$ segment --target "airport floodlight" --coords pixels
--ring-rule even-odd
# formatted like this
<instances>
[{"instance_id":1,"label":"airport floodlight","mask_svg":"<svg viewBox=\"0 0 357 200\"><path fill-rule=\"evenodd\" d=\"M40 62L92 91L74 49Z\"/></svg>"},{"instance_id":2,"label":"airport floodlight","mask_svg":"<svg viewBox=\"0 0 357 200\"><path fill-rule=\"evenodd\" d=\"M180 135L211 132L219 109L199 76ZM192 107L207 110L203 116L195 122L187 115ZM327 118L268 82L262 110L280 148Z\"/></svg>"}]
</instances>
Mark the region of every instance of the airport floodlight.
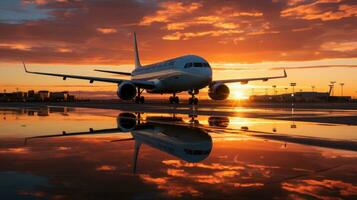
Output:
<instances>
[{"instance_id":1,"label":"airport floodlight","mask_svg":"<svg viewBox=\"0 0 357 200\"><path fill-rule=\"evenodd\" d=\"M335 81L330 81L331 85L330 86L330 90L331 96L334 96L334 84L337 82Z\"/></svg>"},{"instance_id":2,"label":"airport floodlight","mask_svg":"<svg viewBox=\"0 0 357 200\"><path fill-rule=\"evenodd\" d=\"M344 83L340 83L341 89L341 96L343 96L343 89Z\"/></svg>"},{"instance_id":3,"label":"airport floodlight","mask_svg":"<svg viewBox=\"0 0 357 200\"><path fill-rule=\"evenodd\" d=\"M277 86L275 85L272 86L274 90L274 95L277 95L277 89L276 91Z\"/></svg>"},{"instance_id":4,"label":"airport floodlight","mask_svg":"<svg viewBox=\"0 0 357 200\"><path fill-rule=\"evenodd\" d=\"M297 83L294 82L290 83L290 86L292 86L292 91L293 89L292 93L294 94L294 87L297 85L295 84ZM292 94L292 96L293 96L293 95Z\"/></svg>"}]
</instances>

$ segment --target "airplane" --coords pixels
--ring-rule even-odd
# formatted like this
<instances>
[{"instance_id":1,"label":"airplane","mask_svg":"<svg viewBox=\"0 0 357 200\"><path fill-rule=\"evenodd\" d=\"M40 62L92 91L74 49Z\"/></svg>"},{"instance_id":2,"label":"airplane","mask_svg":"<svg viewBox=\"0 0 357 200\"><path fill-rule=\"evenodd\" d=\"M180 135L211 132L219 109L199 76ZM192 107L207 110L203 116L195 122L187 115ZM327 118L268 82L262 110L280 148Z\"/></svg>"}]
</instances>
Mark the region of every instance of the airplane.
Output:
<instances>
[{"instance_id":1,"label":"airplane","mask_svg":"<svg viewBox=\"0 0 357 200\"><path fill-rule=\"evenodd\" d=\"M136 34L134 31L134 48L135 68L131 73L125 72L105 70L96 69L95 71L114 74L118 74L130 77L130 79L107 78L75 75L40 72L32 71L28 71L24 62L22 63L26 73L42 75L62 77L64 81L68 78L88 80L91 84L95 81L113 83L118 85L117 94L118 97L123 100L133 100L137 103L143 104L145 100L142 94L145 89L147 93L166 94L172 94L169 99L170 104L179 104L179 99L175 94L186 91L192 96L188 99L189 104L198 104L198 99L194 96L199 93L199 90L209 86L208 94L211 99L216 100L224 100L228 98L230 91L226 84L229 83L239 82L242 84L246 84L251 81L259 81L257 80L267 81L270 79L286 78L288 73L284 70L284 76L277 76L254 78L248 78L221 80L212 80L212 70L208 61L201 57L196 55L186 55L156 63L147 65L142 65L139 58L139 53L137 43Z\"/></svg>"},{"instance_id":2,"label":"airplane","mask_svg":"<svg viewBox=\"0 0 357 200\"><path fill-rule=\"evenodd\" d=\"M68 133L63 131L62 134L34 136L25 138L24 144L27 145L30 140L37 139L65 137L100 134L117 134L130 132L132 137L113 140L111 142L129 141L134 140L134 152L133 173L136 174L139 153L141 145L144 144L190 163L197 163L207 158L211 152L212 148L212 137L203 129L183 122L182 118L172 117L162 117L148 116L144 122L140 122L140 114L135 115L134 113L120 113L117 117L117 127L97 130L90 128L89 131Z\"/></svg>"}]
</instances>

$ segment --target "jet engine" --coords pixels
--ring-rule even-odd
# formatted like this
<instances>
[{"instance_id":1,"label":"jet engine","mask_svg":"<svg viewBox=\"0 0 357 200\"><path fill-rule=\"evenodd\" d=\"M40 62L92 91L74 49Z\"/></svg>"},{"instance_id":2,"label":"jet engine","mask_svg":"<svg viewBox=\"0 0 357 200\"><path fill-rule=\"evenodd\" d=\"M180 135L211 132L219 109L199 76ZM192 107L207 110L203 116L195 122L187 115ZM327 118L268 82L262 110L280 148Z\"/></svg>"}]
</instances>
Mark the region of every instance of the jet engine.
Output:
<instances>
[{"instance_id":1,"label":"jet engine","mask_svg":"<svg viewBox=\"0 0 357 200\"><path fill-rule=\"evenodd\" d=\"M135 114L131 113L120 113L117 118L117 125L119 129L126 132L134 130L137 124L137 122Z\"/></svg>"},{"instance_id":2,"label":"jet engine","mask_svg":"<svg viewBox=\"0 0 357 200\"><path fill-rule=\"evenodd\" d=\"M130 100L134 98L136 96L137 92L136 88L134 84L128 81L121 82L118 86L117 94L120 99L125 100Z\"/></svg>"},{"instance_id":3,"label":"jet engine","mask_svg":"<svg viewBox=\"0 0 357 200\"><path fill-rule=\"evenodd\" d=\"M208 94L211 99L216 100L224 100L228 98L230 92L229 87L222 83L216 83L212 85L209 88Z\"/></svg>"}]
</instances>

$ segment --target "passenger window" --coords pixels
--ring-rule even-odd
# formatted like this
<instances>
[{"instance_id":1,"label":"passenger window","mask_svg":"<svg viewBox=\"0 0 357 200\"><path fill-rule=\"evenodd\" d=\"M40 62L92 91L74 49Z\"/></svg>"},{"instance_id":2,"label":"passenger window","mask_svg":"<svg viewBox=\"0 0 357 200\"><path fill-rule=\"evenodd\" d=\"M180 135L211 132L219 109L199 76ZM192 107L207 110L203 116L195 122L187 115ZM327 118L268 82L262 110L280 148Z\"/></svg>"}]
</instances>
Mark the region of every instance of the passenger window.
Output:
<instances>
[{"instance_id":1,"label":"passenger window","mask_svg":"<svg viewBox=\"0 0 357 200\"><path fill-rule=\"evenodd\" d=\"M209 67L208 68L211 66L207 63L203 63L204 68L205 67Z\"/></svg>"},{"instance_id":2,"label":"passenger window","mask_svg":"<svg viewBox=\"0 0 357 200\"><path fill-rule=\"evenodd\" d=\"M194 63L194 67L202 67L202 63Z\"/></svg>"},{"instance_id":3,"label":"passenger window","mask_svg":"<svg viewBox=\"0 0 357 200\"><path fill-rule=\"evenodd\" d=\"M186 63L184 67L184 68L188 68L192 67L192 63Z\"/></svg>"}]
</instances>

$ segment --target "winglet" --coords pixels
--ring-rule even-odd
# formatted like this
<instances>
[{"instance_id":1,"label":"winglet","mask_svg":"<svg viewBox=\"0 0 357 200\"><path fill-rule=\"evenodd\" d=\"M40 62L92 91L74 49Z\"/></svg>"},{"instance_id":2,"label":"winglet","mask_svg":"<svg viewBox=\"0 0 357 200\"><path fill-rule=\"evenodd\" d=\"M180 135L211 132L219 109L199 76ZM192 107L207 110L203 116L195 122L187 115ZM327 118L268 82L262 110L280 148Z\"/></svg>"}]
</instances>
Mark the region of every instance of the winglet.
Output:
<instances>
[{"instance_id":1,"label":"winglet","mask_svg":"<svg viewBox=\"0 0 357 200\"><path fill-rule=\"evenodd\" d=\"M30 72L28 71L24 62L22 62L23 64L24 69L26 73Z\"/></svg>"},{"instance_id":2,"label":"winglet","mask_svg":"<svg viewBox=\"0 0 357 200\"><path fill-rule=\"evenodd\" d=\"M285 68L284 71L284 77L287 77L287 74Z\"/></svg>"}]
</instances>

